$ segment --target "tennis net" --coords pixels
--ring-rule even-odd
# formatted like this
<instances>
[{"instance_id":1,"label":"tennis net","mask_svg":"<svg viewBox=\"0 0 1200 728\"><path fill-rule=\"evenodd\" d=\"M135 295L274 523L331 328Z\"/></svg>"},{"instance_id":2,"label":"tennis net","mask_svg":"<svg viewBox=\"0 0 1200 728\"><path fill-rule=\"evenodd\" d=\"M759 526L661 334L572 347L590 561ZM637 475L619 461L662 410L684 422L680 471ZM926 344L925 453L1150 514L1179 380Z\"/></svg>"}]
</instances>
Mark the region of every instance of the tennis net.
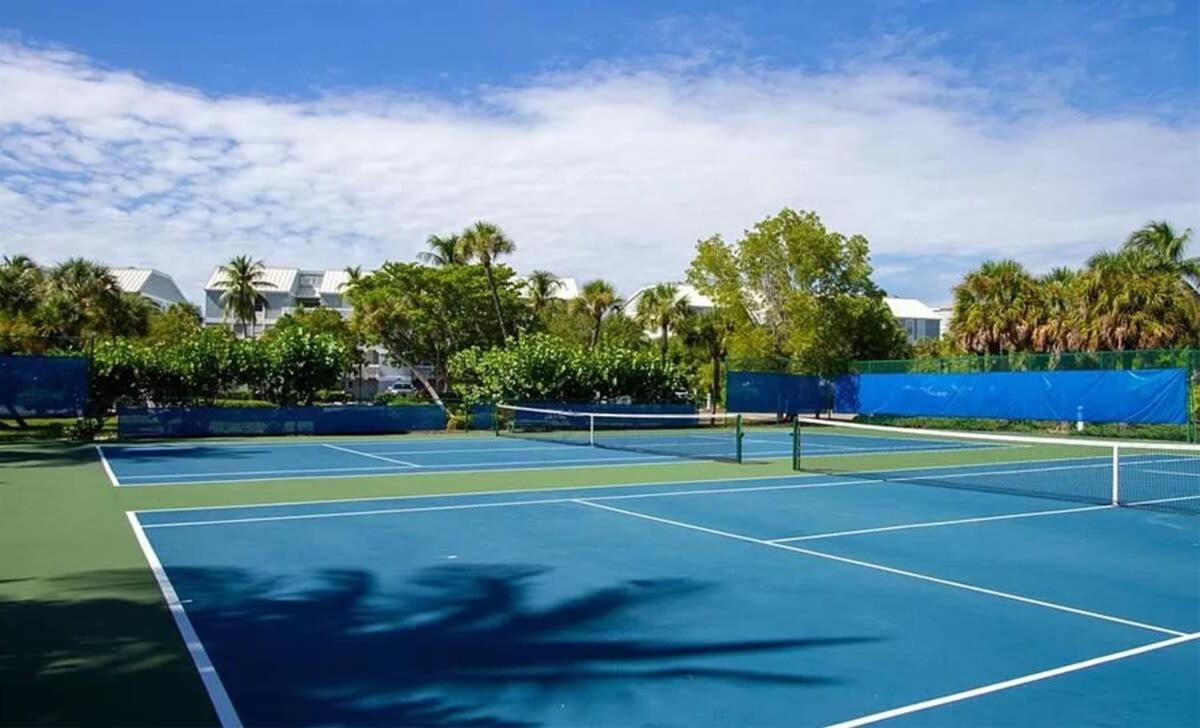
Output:
<instances>
[{"instance_id":1,"label":"tennis net","mask_svg":"<svg viewBox=\"0 0 1200 728\"><path fill-rule=\"evenodd\" d=\"M736 462L744 462L746 432L753 430L774 430L786 449L790 449L790 424L782 423L774 415L750 415L719 413L665 414L598 412L505 405L496 405L496 433L501 436L677 457Z\"/></svg>"},{"instance_id":2,"label":"tennis net","mask_svg":"<svg viewBox=\"0 0 1200 728\"><path fill-rule=\"evenodd\" d=\"M834 420L797 418L794 427L793 463L796 470L848 476L869 481L886 481L1051 498L1089 503L1144 507L1195 514L1200 512L1200 445L1021 436L870 425Z\"/></svg>"}]
</instances>

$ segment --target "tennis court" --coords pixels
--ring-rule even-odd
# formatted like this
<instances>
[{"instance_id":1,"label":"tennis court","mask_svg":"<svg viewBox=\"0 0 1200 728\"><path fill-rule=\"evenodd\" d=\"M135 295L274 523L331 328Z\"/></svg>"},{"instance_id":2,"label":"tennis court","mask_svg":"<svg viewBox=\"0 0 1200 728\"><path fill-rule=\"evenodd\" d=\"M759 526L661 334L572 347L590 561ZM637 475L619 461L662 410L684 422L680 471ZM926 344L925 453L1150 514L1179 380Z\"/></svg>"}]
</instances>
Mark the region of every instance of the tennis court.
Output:
<instances>
[{"instance_id":1,"label":"tennis court","mask_svg":"<svg viewBox=\"0 0 1200 728\"><path fill-rule=\"evenodd\" d=\"M835 476L787 476L780 478L511 493L144 512L130 516L180 621L224 724L334 723L526 725L705 724L795 725L864 724L892 715L913 725L1138 723L1193 726L1199 718L1200 594L1196 582L1200 528L1195 517Z\"/></svg>"}]
</instances>

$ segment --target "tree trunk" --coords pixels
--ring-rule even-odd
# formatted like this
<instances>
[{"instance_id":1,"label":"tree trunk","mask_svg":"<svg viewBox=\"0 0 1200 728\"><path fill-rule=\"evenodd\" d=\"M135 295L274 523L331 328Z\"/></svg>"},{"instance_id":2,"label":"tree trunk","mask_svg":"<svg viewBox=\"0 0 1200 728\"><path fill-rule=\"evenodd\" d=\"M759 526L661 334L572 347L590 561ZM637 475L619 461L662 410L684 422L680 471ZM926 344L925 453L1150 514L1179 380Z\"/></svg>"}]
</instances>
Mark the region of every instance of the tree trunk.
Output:
<instances>
[{"instance_id":1,"label":"tree trunk","mask_svg":"<svg viewBox=\"0 0 1200 728\"><path fill-rule=\"evenodd\" d=\"M410 360L393 352L388 352L402 363L423 386L433 401L439 406L444 408L444 404L432 383L422 374Z\"/></svg>"},{"instance_id":2,"label":"tree trunk","mask_svg":"<svg viewBox=\"0 0 1200 728\"><path fill-rule=\"evenodd\" d=\"M501 333L502 344L506 343L508 337L497 288L492 271L491 265L489 264L484 266L486 275L489 285Z\"/></svg>"},{"instance_id":3,"label":"tree trunk","mask_svg":"<svg viewBox=\"0 0 1200 728\"><path fill-rule=\"evenodd\" d=\"M668 347L668 341L669 327L664 323L661 327L661 364L665 367L667 361Z\"/></svg>"},{"instance_id":4,"label":"tree trunk","mask_svg":"<svg viewBox=\"0 0 1200 728\"><path fill-rule=\"evenodd\" d=\"M595 317L589 349L594 349L598 343L600 337L602 324L602 315Z\"/></svg>"}]
</instances>

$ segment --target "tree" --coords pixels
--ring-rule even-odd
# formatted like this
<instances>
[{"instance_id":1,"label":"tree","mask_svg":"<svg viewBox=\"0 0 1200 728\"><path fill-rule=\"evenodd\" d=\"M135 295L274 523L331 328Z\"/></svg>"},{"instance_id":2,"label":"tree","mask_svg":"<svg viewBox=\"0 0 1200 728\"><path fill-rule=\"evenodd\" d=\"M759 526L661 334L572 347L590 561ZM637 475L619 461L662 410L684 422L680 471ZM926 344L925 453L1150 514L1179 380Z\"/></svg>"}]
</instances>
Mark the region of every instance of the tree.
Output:
<instances>
[{"instance_id":1,"label":"tree","mask_svg":"<svg viewBox=\"0 0 1200 728\"><path fill-rule=\"evenodd\" d=\"M247 332L252 333L257 320L257 308L267 302L260 290L269 286L264 277L264 268L262 262L252 260L249 256L241 255L235 257L219 268L223 276L219 284L224 289L219 299L226 317L231 316L241 327L242 337L247 336Z\"/></svg>"},{"instance_id":2,"label":"tree","mask_svg":"<svg viewBox=\"0 0 1200 728\"><path fill-rule=\"evenodd\" d=\"M585 313L591 322L591 328L592 332L589 343L589 348L594 348L600 339L602 324L606 316L620 305L620 301L616 295L615 289L612 284L601 279L597 279L584 283L579 296L575 301L576 309Z\"/></svg>"},{"instance_id":3,"label":"tree","mask_svg":"<svg viewBox=\"0 0 1200 728\"><path fill-rule=\"evenodd\" d=\"M1158 348L1195 345L1200 335L1200 302L1185 289L1191 288L1175 273L1149 263L1144 251L1128 247L1117 252L1104 252L1092 257L1080 278L1079 295L1087 316L1080 335L1081 345L1090 350L1116 350Z\"/></svg>"},{"instance_id":4,"label":"tree","mask_svg":"<svg viewBox=\"0 0 1200 728\"><path fill-rule=\"evenodd\" d=\"M193 304L185 302L177 302L151 316L149 323L149 329L148 336L151 341L162 343L170 343L179 341L199 332L202 328L202 317L199 308Z\"/></svg>"},{"instance_id":5,"label":"tree","mask_svg":"<svg viewBox=\"0 0 1200 728\"><path fill-rule=\"evenodd\" d=\"M434 266L445 266L468 264L470 256L463 246L461 235L451 234L445 236L431 235L427 238L426 245L431 249L427 252L421 252L417 254L417 260L424 264Z\"/></svg>"},{"instance_id":6,"label":"tree","mask_svg":"<svg viewBox=\"0 0 1200 728\"><path fill-rule=\"evenodd\" d=\"M728 355L728 347L729 341L735 330L734 322L715 309L711 309L697 313L685 320L683 330L683 339L688 346L698 350L706 357L709 379L708 383L711 408L715 412L722 399L722 363Z\"/></svg>"},{"instance_id":7,"label":"tree","mask_svg":"<svg viewBox=\"0 0 1200 728\"><path fill-rule=\"evenodd\" d=\"M1035 303L1032 308L1034 314L1031 336L1033 351L1059 353L1077 348L1081 345L1080 332L1084 312L1080 310L1080 297L1079 293L1080 277L1078 271L1059 266L1037 280L1039 292Z\"/></svg>"},{"instance_id":8,"label":"tree","mask_svg":"<svg viewBox=\"0 0 1200 728\"><path fill-rule=\"evenodd\" d=\"M300 331L311 335L322 334L333 337L341 343L346 353L346 358L343 364L343 371L350 374L361 362L361 342L358 335L346 320L335 310L328 308L312 308L310 309L299 309L281 316L271 328L263 336L263 340L270 340L289 333L293 330Z\"/></svg>"},{"instance_id":9,"label":"tree","mask_svg":"<svg viewBox=\"0 0 1200 728\"><path fill-rule=\"evenodd\" d=\"M355 310L352 325L367 342L384 346L395 360L412 369L416 378L435 401L439 401L438 382L445 386L447 361L452 354L472 346L488 347L501 344L503 340L496 318L479 314L493 303L493 290L482 265L462 265L437 268L409 263L388 262L346 292ZM523 326L530 320L530 310L521 298L511 269L503 265L493 268L492 277L503 318ZM415 363L430 364L434 370L433 381L427 378L416 368Z\"/></svg>"},{"instance_id":10,"label":"tree","mask_svg":"<svg viewBox=\"0 0 1200 728\"><path fill-rule=\"evenodd\" d=\"M5 256L0 264L0 315L10 317L26 315L34 311L42 298L44 278L42 270L29 258L23 255Z\"/></svg>"},{"instance_id":11,"label":"tree","mask_svg":"<svg viewBox=\"0 0 1200 728\"><path fill-rule=\"evenodd\" d=\"M148 315L141 302L124 298L115 278L104 265L81 258L72 258L52 268L46 276L44 298L33 315L39 329L48 335L69 337L76 339L92 339L99 336L144 335Z\"/></svg>"},{"instance_id":12,"label":"tree","mask_svg":"<svg viewBox=\"0 0 1200 728\"><path fill-rule=\"evenodd\" d=\"M687 276L690 283L713 301L718 311L732 322L734 331L729 343L731 356L790 360L793 369L829 376L844 373L855 359L892 357L907 351L904 334L883 301L884 294L871 279L868 241L860 235L848 236L827 229L815 213L787 209L758 223L734 244L727 244L719 235L699 242Z\"/></svg>"},{"instance_id":13,"label":"tree","mask_svg":"<svg viewBox=\"0 0 1200 728\"><path fill-rule=\"evenodd\" d=\"M1200 286L1200 257L1186 257L1186 252L1192 233L1190 228L1178 233L1167 221L1152 221L1130 235L1123 247L1127 250L1137 251L1146 255L1145 265L1149 268L1179 275L1187 281L1194 293Z\"/></svg>"},{"instance_id":14,"label":"tree","mask_svg":"<svg viewBox=\"0 0 1200 728\"><path fill-rule=\"evenodd\" d=\"M494 307L500 329L502 342L507 339L508 335L498 291L494 270L495 263L500 256L512 254L515 250L515 245L497 225L483 221L479 221L464 231L460 236L461 247L468 260L478 261L483 267L491 292Z\"/></svg>"},{"instance_id":15,"label":"tree","mask_svg":"<svg viewBox=\"0 0 1200 728\"><path fill-rule=\"evenodd\" d=\"M554 294L564 285L552 272L541 270L536 270L525 280L524 291L535 314L540 313L554 298Z\"/></svg>"},{"instance_id":16,"label":"tree","mask_svg":"<svg viewBox=\"0 0 1200 728\"><path fill-rule=\"evenodd\" d=\"M955 289L951 330L954 340L965 351L977 354L997 354L1031 350L1039 302L1039 292L1037 282L1020 263L1013 260L985 261L978 269L967 274Z\"/></svg>"},{"instance_id":17,"label":"tree","mask_svg":"<svg viewBox=\"0 0 1200 728\"><path fill-rule=\"evenodd\" d=\"M659 332L661 359L665 364L668 352L670 332L683 323L692 313L688 299L680 293L679 287L672 283L659 283L643 292L638 298L636 309L636 320L647 328Z\"/></svg>"}]
</instances>

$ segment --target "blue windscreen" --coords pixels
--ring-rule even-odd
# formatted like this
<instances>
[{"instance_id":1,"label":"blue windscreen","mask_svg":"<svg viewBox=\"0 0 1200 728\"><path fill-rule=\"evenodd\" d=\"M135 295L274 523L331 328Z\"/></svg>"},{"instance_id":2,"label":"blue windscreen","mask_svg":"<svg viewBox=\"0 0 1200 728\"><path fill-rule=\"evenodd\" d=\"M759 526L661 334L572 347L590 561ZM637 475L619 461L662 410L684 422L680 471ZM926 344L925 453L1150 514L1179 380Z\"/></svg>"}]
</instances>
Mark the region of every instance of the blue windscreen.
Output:
<instances>
[{"instance_id":1,"label":"blue windscreen","mask_svg":"<svg viewBox=\"0 0 1200 728\"><path fill-rule=\"evenodd\" d=\"M118 432L121 437L194 437L250 435L302 435L383 434L422 430L443 430L446 425L445 409L434 405L390 406L350 405L346 406L282 407L261 408L241 407L120 408L118 412Z\"/></svg>"},{"instance_id":2,"label":"blue windscreen","mask_svg":"<svg viewBox=\"0 0 1200 728\"><path fill-rule=\"evenodd\" d=\"M88 363L86 358L62 356L6 355L0 357L0 419L32 417L77 417L82 415L88 397Z\"/></svg>"},{"instance_id":3,"label":"blue windscreen","mask_svg":"<svg viewBox=\"0 0 1200 728\"><path fill-rule=\"evenodd\" d=\"M726 380L726 409L731 412L773 413L780 415L790 415L820 412L828 408L827 390L818 376L773 372L729 371Z\"/></svg>"},{"instance_id":4,"label":"blue windscreen","mask_svg":"<svg viewBox=\"0 0 1200 728\"><path fill-rule=\"evenodd\" d=\"M1091 422L1096 423L1116 422L1134 424L1187 424L1187 369L1148 369L977 373L965 374L924 373L846 375L835 380L835 412L860 414Z\"/></svg>"}]
</instances>

